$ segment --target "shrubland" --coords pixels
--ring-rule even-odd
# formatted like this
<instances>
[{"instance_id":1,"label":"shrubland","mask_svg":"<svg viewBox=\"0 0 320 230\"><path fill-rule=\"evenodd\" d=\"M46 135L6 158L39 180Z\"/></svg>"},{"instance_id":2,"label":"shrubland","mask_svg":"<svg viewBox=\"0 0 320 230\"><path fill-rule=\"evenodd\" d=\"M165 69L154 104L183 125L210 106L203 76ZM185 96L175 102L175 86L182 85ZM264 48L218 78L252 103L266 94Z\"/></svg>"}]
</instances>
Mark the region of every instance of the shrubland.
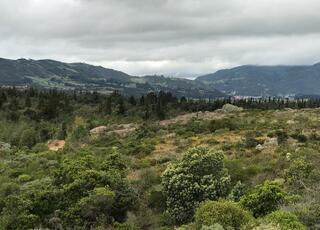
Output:
<instances>
[{"instance_id":1,"label":"shrubland","mask_svg":"<svg viewBox=\"0 0 320 230\"><path fill-rule=\"evenodd\" d=\"M254 100L240 100L224 99L211 101L176 98L169 93L150 93L137 98L123 96L117 92L107 95L85 92L38 91L34 89L20 90L9 88L0 90L0 160L0 229L192 229L257 229L319 229L320 198L318 193L320 186L320 141L318 101L293 101L276 99ZM242 111L223 111L222 105L232 103L246 109ZM54 150L48 144L51 140L64 141L65 145ZM104 131L95 136L89 131L94 128L103 126Z\"/></svg>"}]
</instances>

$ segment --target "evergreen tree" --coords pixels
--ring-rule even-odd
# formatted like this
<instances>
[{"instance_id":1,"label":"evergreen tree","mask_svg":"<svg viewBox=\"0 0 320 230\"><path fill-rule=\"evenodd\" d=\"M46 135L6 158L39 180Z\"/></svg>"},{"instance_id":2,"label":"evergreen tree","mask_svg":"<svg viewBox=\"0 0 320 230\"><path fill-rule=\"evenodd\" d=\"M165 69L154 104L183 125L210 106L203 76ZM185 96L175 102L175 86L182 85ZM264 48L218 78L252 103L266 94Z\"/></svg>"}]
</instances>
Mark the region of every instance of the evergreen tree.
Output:
<instances>
[{"instance_id":1,"label":"evergreen tree","mask_svg":"<svg viewBox=\"0 0 320 230\"><path fill-rule=\"evenodd\" d=\"M31 100L29 95L27 95L25 99L25 107L27 107L27 108L31 107Z\"/></svg>"},{"instance_id":2,"label":"evergreen tree","mask_svg":"<svg viewBox=\"0 0 320 230\"><path fill-rule=\"evenodd\" d=\"M122 96L120 96L118 102L117 110L117 114L122 115L124 115L126 110L124 103L124 100Z\"/></svg>"}]
</instances>

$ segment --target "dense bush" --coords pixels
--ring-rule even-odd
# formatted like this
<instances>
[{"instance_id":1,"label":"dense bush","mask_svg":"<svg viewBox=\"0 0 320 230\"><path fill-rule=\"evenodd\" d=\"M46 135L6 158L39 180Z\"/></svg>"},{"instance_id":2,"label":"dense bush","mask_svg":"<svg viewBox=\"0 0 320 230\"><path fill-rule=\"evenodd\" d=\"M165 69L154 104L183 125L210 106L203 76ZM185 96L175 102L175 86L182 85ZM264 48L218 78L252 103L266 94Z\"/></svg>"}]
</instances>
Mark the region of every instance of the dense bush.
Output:
<instances>
[{"instance_id":1,"label":"dense bush","mask_svg":"<svg viewBox=\"0 0 320 230\"><path fill-rule=\"evenodd\" d=\"M211 226L217 223L221 225L225 228L228 229L228 228L239 229L244 226L248 224L253 218L250 213L242 208L239 204L229 201L219 200L221 201L209 201L203 202L197 210L195 214L195 220L197 228L201 230L202 226Z\"/></svg>"},{"instance_id":2,"label":"dense bush","mask_svg":"<svg viewBox=\"0 0 320 230\"><path fill-rule=\"evenodd\" d=\"M223 119L217 119L210 121L209 125L208 127L211 132L213 132L220 129L225 129L234 130L238 128L238 127L234 120L229 119L225 118L221 118Z\"/></svg>"},{"instance_id":3,"label":"dense bush","mask_svg":"<svg viewBox=\"0 0 320 230\"><path fill-rule=\"evenodd\" d=\"M181 162L169 166L164 173L162 181L164 189L163 190L166 198L167 210L174 218L179 223L184 223L191 220L196 206L202 201L206 199L217 199L221 197L225 197L228 193L230 182L230 178L224 166L223 159L223 154L218 152L214 152L206 148L192 148L187 151Z\"/></svg>"},{"instance_id":4,"label":"dense bush","mask_svg":"<svg viewBox=\"0 0 320 230\"><path fill-rule=\"evenodd\" d=\"M124 220L127 210L134 207L136 199L135 193L124 178L122 163L117 160L115 156L109 158L108 164L101 162L97 165L89 155L74 159L67 157L61 161L59 166L55 169L53 174L49 174L50 177L28 182L31 178L26 178L26 175L20 175L18 180L26 184L17 194L14 193L7 196L4 201L4 206L0 220L1 226L7 229L25 229L34 228L40 225L46 226L50 226L54 223L62 224L67 227L82 226L89 228L97 226L106 226L115 220L120 221ZM50 222L48 217L52 217Z\"/></svg>"},{"instance_id":5,"label":"dense bush","mask_svg":"<svg viewBox=\"0 0 320 230\"><path fill-rule=\"evenodd\" d=\"M291 206L291 209L293 209L293 212L299 219L308 229L313 230L318 230L320 225L320 208L319 197L317 198L310 198L306 200L303 200L298 203Z\"/></svg>"},{"instance_id":6,"label":"dense bush","mask_svg":"<svg viewBox=\"0 0 320 230\"><path fill-rule=\"evenodd\" d=\"M308 162L304 159L296 159L291 162L291 163L288 169L286 170L285 175L287 183L291 186L296 189L302 189L306 188L310 179L311 173L313 171L314 167L311 163Z\"/></svg>"},{"instance_id":7,"label":"dense bush","mask_svg":"<svg viewBox=\"0 0 320 230\"><path fill-rule=\"evenodd\" d=\"M260 217L272 212L278 209L279 205L283 202L286 196L286 194L281 187L277 182L267 181L264 184L256 186L252 191L245 195L240 199L240 203L246 208L252 212L255 217Z\"/></svg>"},{"instance_id":8,"label":"dense bush","mask_svg":"<svg viewBox=\"0 0 320 230\"><path fill-rule=\"evenodd\" d=\"M287 140L289 136L288 135L285 131L281 130L277 130L276 133L277 139L279 144L285 143Z\"/></svg>"},{"instance_id":9,"label":"dense bush","mask_svg":"<svg viewBox=\"0 0 320 230\"><path fill-rule=\"evenodd\" d=\"M292 133L291 137L297 140L302 143L306 142L308 138L307 137L307 136L301 133L297 132L293 134Z\"/></svg>"},{"instance_id":10,"label":"dense bush","mask_svg":"<svg viewBox=\"0 0 320 230\"><path fill-rule=\"evenodd\" d=\"M294 214L288 212L282 211L276 211L274 212L269 214L263 218L263 222L269 223L273 224L277 226L282 230L305 230L307 229L298 219Z\"/></svg>"}]
</instances>

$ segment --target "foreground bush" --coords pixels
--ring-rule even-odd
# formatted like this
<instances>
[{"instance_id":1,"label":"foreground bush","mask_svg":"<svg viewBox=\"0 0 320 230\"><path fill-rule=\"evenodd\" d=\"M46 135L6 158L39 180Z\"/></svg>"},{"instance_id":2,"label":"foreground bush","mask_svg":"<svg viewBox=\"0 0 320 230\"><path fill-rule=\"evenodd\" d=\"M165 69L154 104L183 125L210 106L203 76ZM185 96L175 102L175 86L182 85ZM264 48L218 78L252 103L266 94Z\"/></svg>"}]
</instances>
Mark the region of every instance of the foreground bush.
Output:
<instances>
[{"instance_id":1,"label":"foreground bush","mask_svg":"<svg viewBox=\"0 0 320 230\"><path fill-rule=\"evenodd\" d=\"M251 192L245 195L241 198L240 202L243 206L244 207L251 211L255 217L260 217L268 214L278 209L279 205L283 202L286 195L286 194L282 189L280 185L277 182L267 181L264 184L256 186Z\"/></svg>"},{"instance_id":2,"label":"foreground bush","mask_svg":"<svg viewBox=\"0 0 320 230\"><path fill-rule=\"evenodd\" d=\"M166 198L167 210L170 215L174 218L177 223L185 223L192 220L194 210L199 203L207 199L215 200L221 197L225 197L228 193L230 182L230 178L224 166L223 159L224 158L222 153L213 152L206 148L193 148L188 150L181 162L169 166L163 174L163 180L164 194Z\"/></svg>"},{"instance_id":3,"label":"foreground bush","mask_svg":"<svg viewBox=\"0 0 320 230\"><path fill-rule=\"evenodd\" d=\"M200 229L204 226L212 226L217 223L221 225L226 229L230 228L239 229L243 226L247 225L251 221L252 217L250 213L243 209L239 204L229 201L206 201L200 205L196 212L195 216L195 220L197 228Z\"/></svg>"},{"instance_id":4,"label":"foreground bush","mask_svg":"<svg viewBox=\"0 0 320 230\"><path fill-rule=\"evenodd\" d=\"M277 226L282 230L305 230L307 229L298 219L294 214L284 211L276 211L264 217L263 222L269 223Z\"/></svg>"}]
</instances>

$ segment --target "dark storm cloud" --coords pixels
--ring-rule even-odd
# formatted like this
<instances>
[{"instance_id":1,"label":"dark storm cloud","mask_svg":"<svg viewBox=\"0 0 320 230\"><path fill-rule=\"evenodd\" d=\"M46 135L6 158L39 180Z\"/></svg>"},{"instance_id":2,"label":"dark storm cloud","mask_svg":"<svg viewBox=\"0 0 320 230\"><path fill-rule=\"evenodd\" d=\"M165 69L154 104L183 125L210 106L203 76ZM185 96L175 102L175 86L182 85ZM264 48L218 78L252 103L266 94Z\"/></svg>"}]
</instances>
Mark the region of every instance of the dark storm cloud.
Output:
<instances>
[{"instance_id":1,"label":"dark storm cloud","mask_svg":"<svg viewBox=\"0 0 320 230\"><path fill-rule=\"evenodd\" d=\"M320 42L320 16L318 12L320 8L320 2L316 0L303 1L297 0L174 0L26 0L0 0L0 56L12 58L24 57L29 58L52 58L67 61L84 61L122 70L134 74L160 73L171 75L192 76L203 73L215 71L219 68L228 67L240 64L310 64L319 60Z\"/></svg>"}]
</instances>

